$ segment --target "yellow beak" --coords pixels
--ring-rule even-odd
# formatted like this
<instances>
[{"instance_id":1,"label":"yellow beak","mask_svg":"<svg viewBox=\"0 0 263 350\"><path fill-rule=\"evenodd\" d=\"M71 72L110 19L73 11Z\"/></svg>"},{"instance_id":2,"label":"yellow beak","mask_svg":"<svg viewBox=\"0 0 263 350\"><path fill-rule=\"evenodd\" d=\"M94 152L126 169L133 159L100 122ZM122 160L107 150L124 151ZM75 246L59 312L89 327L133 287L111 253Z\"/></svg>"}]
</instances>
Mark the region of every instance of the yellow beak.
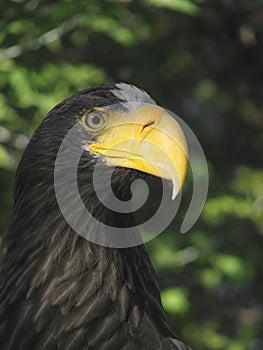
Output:
<instances>
[{"instance_id":1,"label":"yellow beak","mask_svg":"<svg viewBox=\"0 0 263 350\"><path fill-rule=\"evenodd\" d=\"M98 136L95 143L88 145L91 151L104 156L109 166L116 166L136 169L165 179L171 180L173 184L173 191L172 198L174 199L182 187L186 174L188 162L187 145L182 129L176 121L163 109L155 105L145 105L133 113L119 112L108 118L104 129Z\"/></svg>"}]
</instances>

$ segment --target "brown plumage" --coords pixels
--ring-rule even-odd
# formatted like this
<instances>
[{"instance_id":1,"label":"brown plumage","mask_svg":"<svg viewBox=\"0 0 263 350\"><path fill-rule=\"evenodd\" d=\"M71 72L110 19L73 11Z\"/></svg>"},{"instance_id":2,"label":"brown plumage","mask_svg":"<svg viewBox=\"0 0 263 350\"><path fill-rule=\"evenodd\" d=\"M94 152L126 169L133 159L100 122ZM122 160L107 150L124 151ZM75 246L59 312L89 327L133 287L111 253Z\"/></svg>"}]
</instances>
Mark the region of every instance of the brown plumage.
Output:
<instances>
[{"instance_id":1,"label":"brown plumage","mask_svg":"<svg viewBox=\"0 0 263 350\"><path fill-rule=\"evenodd\" d=\"M121 102L111 91L118 88L114 85L105 85L85 90L62 102L49 113L34 135L25 151L17 171L14 198L14 214L3 243L8 250L0 271L0 350L26 350L30 349L43 350L135 350L190 349L176 338L170 329L161 303L158 285L153 267L143 245L123 249L103 247L90 242L77 234L64 219L58 207L54 190L54 164L59 146L67 132L78 120L85 109ZM133 221L132 214L119 214L103 207L96 197L91 182L94 160L92 155L86 151L81 159L78 172L79 188L83 200L91 212L103 222L120 227L129 226ZM117 168L113 180L113 188L117 196L124 201L130 197L130 183L135 179L144 175L135 169ZM106 165L102 161L101 168L102 179L107 169ZM95 235L96 228L87 226L87 230L92 230ZM68 193L68 201L73 200L73 194Z\"/></svg>"}]
</instances>

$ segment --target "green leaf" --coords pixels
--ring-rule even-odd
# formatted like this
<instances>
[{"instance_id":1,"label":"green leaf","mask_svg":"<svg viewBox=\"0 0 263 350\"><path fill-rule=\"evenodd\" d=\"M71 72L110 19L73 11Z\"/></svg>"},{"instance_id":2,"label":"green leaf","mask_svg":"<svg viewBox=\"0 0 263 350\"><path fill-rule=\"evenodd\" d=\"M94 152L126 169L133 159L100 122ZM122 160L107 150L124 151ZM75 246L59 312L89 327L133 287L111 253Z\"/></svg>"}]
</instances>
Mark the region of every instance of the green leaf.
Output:
<instances>
[{"instance_id":1,"label":"green leaf","mask_svg":"<svg viewBox=\"0 0 263 350\"><path fill-rule=\"evenodd\" d=\"M148 3L157 7L161 7L166 8L180 12L190 15L196 15L200 13L201 9L195 4L191 1L187 0L147 0Z\"/></svg>"},{"instance_id":2,"label":"green leaf","mask_svg":"<svg viewBox=\"0 0 263 350\"><path fill-rule=\"evenodd\" d=\"M212 258L213 264L226 275L231 278L234 279L240 279L245 276L244 275L247 269L246 269L244 264L240 258L236 256L232 255L222 254L220 254Z\"/></svg>"},{"instance_id":3,"label":"green leaf","mask_svg":"<svg viewBox=\"0 0 263 350\"><path fill-rule=\"evenodd\" d=\"M4 168L5 169L9 168L10 164L10 157L6 149L3 145L0 144L0 168Z\"/></svg>"},{"instance_id":4,"label":"green leaf","mask_svg":"<svg viewBox=\"0 0 263 350\"><path fill-rule=\"evenodd\" d=\"M187 296L187 292L182 288L169 288L162 291L161 296L162 302L165 310L169 313L182 313L186 311L189 307L189 302Z\"/></svg>"}]
</instances>

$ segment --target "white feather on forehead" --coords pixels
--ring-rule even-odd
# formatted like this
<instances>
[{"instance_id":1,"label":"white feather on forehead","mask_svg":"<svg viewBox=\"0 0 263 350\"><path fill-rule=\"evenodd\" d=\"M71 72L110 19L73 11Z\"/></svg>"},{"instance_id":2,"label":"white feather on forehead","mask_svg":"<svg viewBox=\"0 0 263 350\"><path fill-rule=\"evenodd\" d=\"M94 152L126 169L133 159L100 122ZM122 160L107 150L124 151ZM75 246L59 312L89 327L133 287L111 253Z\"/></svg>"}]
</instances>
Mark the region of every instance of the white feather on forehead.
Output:
<instances>
[{"instance_id":1,"label":"white feather on forehead","mask_svg":"<svg viewBox=\"0 0 263 350\"><path fill-rule=\"evenodd\" d=\"M118 98L124 102L142 104L152 104L156 105L156 102L150 97L148 93L132 85L124 83L118 83L114 85L118 88L110 91Z\"/></svg>"}]
</instances>

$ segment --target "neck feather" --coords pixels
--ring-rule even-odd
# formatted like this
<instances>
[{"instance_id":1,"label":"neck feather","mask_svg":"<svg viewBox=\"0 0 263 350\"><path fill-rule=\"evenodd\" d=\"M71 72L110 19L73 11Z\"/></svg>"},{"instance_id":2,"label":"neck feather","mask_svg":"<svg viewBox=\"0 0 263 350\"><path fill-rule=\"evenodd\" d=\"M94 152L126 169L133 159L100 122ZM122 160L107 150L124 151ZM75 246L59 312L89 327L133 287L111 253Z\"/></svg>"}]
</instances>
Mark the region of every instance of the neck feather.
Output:
<instances>
[{"instance_id":1,"label":"neck feather","mask_svg":"<svg viewBox=\"0 0 263 350\"><path fill-rule=\"evenodd\" d=\"M58 307L62 314L77 325L82 322L88 323L100 319L116 309L120 320L129 320L135 328L145 314L165 337L173 335L167 325L165 315L160 300L159 290L154 270L148 256L146 249L143 245L125 249L109 248L93 244L77 234L63 218L57 204L52 183L47 179L44 187L39 185L36 178L35 183L31 183L31 195L27 195L30 187L26 186L17 187L16 192L14 218L6 236L5 241L8 249L6 259L11 270L5 272L5 287L2 293L10 302L23 298L37 300L41 307L35 310L34 319L40 331L50 320L54 306ZM125 217L115 214L109 210L104 211L104 223L120 225L133 222L132 216ZM92 211L98 213L103 210L98 203L93 202ZM87 188L81 192L88 194L89 204L93 194ZM72 316L72 311L79 307L78 318ZM15 282L17 289L9 293Z\"/></svg>"}]
</instances>

